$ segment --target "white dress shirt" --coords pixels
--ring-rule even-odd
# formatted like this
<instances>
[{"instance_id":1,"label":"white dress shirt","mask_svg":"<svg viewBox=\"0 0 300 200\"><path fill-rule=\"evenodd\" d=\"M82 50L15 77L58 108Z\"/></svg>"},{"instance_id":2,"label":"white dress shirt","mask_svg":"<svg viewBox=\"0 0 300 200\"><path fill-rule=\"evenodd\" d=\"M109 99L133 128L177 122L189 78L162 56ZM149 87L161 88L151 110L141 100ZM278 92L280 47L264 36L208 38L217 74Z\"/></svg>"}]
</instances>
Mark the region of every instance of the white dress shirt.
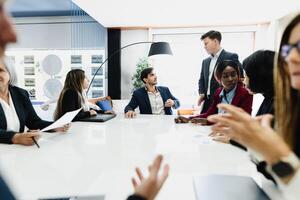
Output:
<instances>
[{"instance_id":1,"label":"white dress shirt","mask_svg":"<svg viewBox=\"0 0 300 200\"><path fill-rule=\"evenodd\" d=\"M93 104L89 102L85 91L82 92L83 101L81 103L82 108L83 106L83 111L85 111L85 112L90 110L91 109L97 110L101 110L100 107L99 107L95 104Z\"/></svg>"},{"instance_id":2,"label":"white dress shirt","mask_svg":"<svg viewBox=\"0 0 300 200\"><path fill-rule=\"evenodd\" d=\"M214 71L216 64L220 54L223 49L222 48L215 54L217 55L211 56L211 59L209 69L209 75L208 84L207 95L210 95L210 89L211 81Z\"/></svg>"},{"instance_id":3,"label":"white dress shirt","mask_svg":"<svg viewBox=\"0 0 300 200\"><path fill-rule=\"evenodd\" d=\"M227 93L226 93L223 88L219 96L221 99L221 103L226 104L231 104L234 97L236 93L236 92L237 84L232 90ZM218 112L219 114L221 113L225 113L225 111L221 109L218 108Z\"/></svg>"},{"instance_id":4,"label":"white dress shirt","mask_svg":"<svg viewBox=\"0 0 300 200\"><path fill-rule=\"evenodd\" d=\"M10 93L9 94L9 104L8 104L1 98L0 97L0 102L4 112L6 120L7 127L6 130L8 131L19 132L20 130L20 124L19 119L16 112L12 99Z\"/></svg>"},{"instance_id":5,"label":"white dress shirt","mask_svg":"<svg viewBox=\"0 0 300 200\"><path fill-rule=\"evenodd\" d=\"M164 105L164 103L160 93L157 89L154 93L152 92L147 91L150 103L152 111L152 114L163 115L165 114ZM145 89L147 90L147 88Z\"/></svg>"}]
</instances>

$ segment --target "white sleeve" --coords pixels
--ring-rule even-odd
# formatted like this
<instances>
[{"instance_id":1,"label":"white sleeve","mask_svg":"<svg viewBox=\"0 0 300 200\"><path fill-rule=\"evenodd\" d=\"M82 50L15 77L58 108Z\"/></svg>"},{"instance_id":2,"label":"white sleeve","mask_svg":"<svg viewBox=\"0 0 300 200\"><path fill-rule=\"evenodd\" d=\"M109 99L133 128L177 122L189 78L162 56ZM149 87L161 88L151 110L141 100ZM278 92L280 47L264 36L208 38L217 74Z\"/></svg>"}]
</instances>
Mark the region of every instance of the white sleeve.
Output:
<instances>
[{"instance_id":1,"label":"white sleeve","mask_svg":"<svg viewBox=\"0 0 300 200\"><path fill-rule=\"evenodd\" d=\"M272 175L275 179L278 185L278 186L286 200L299 200L300 198L300 170L298 170L294 176L289 182L288 184L283 183L279 177L274 173L272 173Z\"/></svg>"},{"instance_id":2,"label":"white sleeve","mask_svg":"<svg viewBox=\"0 0 300 200\"><path fill-rule=\"evenodd\" d=\"M88 104L90 108L98 111L101 110L100 107L95 104L88 102Z\"/></svg>"}]
</instances>

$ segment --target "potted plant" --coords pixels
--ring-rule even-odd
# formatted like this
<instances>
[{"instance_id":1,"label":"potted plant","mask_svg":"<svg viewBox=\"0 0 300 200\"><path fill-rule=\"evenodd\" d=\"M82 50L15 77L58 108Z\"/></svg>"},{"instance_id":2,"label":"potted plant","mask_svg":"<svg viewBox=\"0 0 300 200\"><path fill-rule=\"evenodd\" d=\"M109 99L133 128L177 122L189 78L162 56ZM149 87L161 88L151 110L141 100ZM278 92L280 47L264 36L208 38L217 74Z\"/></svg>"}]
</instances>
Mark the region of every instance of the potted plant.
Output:
<instances>
[{"instance_id":1,"label":"potted plant","mask_svg":"<svg viewBox=\"0 0 300 200\"><path fill-rule=\"evenodd\" d=\"M136 71L134 75L133 75L131 79L132 79L132 81L133 91L139 88L144 86L144 84L140 78L141 71L145 69L146 68L151 67L151 63L150 65L148 58L146 57L142 57L144 58L139 58L139 60L136 65Z\"/></svg>"}]
</instances>

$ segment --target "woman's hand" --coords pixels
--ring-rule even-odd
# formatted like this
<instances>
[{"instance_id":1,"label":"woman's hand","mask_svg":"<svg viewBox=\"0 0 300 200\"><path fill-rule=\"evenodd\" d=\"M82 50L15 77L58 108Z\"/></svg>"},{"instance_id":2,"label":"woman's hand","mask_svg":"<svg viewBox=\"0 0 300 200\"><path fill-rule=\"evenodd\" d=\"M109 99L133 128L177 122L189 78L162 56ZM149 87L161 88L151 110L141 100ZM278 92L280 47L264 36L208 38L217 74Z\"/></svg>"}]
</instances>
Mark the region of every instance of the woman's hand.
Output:
<instances>
[{"instance_id":1,"label":"woman's hand","mask_svg":"<svg viewBox=\"0 0 300 200\"><path fill-rule=\"evenodd\" d=\"M33 137L36 141L38 140L40 136L39 134L39 130L32 130L29 132L21 133L17 133L13 136L12 141L13 144L19 144L23 145L28 146L34 145Z\"/></svg>"},{"instance_id":2,"label":"woman's hand","mask_svg":"<svg viewBox=\"0 0 300 200\"><path fill-rule=\"evenodd\" d=\"M109 96L105 96L107 97L100 97L96 98L97 100L98 101L111 100L111 97Z\"/></svg>"},{"instance_id":3,"label":"woman's hand","mask_svg":"<svg viewBox=\"0 0 300 200\"><path fill-rule=\"evenodd\" d=\"M226 143L230 143L230 137L227 135L220 133L216 133L212 138L213 140L219 142L228 144Z\"/></svg>"},{"instance_id":4,"label":"woman's hand","mask_svg":"<svg viewBox=\"0 0 300 200\"><path fill-rule=\"evenodd\" d=\"M90 111L90 116L94 116L98 114L97 113L95 110L90 110L89 113Z\"/></svg>"},{"instance_id":5,"label":"woman's hand","mask_svg":"<svg viewBox=\"0 0 300 200\"><path fill-rule=\"evenodd\" d=\"M208 124L208 120L205 118L194 118L190 120L192 124L193 123L196 124L207 125Z\"/></svg>"},{"instance_id":6,"label":"woman's hand","mask_svg":"<svg viewBox=\"0 0 300 200\"><path fill-rule=\"evenodd\" d=\"M174 119L175 123L187 123L191 120L189 118L182 116L178 116L178 117Z\"/></svg>"},{"instance_id":7,"label":"woman's hand","mask_svg":"<svg viewBox=\"0 0 300 200\"><path fill-rule=\"evenodd\" d=\"M132 179L132 183L134 187L135 191L135 194L140 196L148 200L153 200L163 185L168 176L169 170L169 166L165 165L161 176L157 176L163 159L162 155L158 155L153 162L149 167L149 177L145 178L139 168L136 168L136 173L139 179L139 184L133 177Z\"/></svg>"},{"instance_id":8,"label":"woman's hand","mask_svg":"<svg viewBox=\"0 0 300 200\"><path fill-rule=\"evenodd\" d=\"M223 110L227 113L220 115L212 115L208 117L208 120L215 123L212 128L213 131L224 134L228 136L232 139L262 154L266 160L269 164L277 162L280 158L288 155L291 151L287 144L283 140L271 127L272 116L268 115L262 116L256 119L252 118L250 115L240 108L231 105L225 104L219 104L218 108Z\"/></svg>"},{"instance_id":9,"label":"woman's hand","mask_svg":"<svg viewBox=\"0 0 300 200\"><path fill-rule=\"evenodd\" d=\"M53 129L54 132L59 132L66 133L69 129L71 125L71 123L67 124L61 127Z\"/></svg>"},{"instance_id":10,"label":"woman's hand","mask_svg":"<svg viewBox=\"0 0 300 200\"><path fill-rule=\"evenodd\" d=\"M214 131L213 131L207 136L214 137L219 134L218 132Z\"/></svg>"},{"instance_id":11,"label":"woman's hand","mask_svg":"<svg viewBox=\"0 0 300 200\"><path fill-rule=\"evenodd\" d=\"M112 110L108 110L103 113L107 114L114 114L116 113Z\"/></svg>"}]
</instances>

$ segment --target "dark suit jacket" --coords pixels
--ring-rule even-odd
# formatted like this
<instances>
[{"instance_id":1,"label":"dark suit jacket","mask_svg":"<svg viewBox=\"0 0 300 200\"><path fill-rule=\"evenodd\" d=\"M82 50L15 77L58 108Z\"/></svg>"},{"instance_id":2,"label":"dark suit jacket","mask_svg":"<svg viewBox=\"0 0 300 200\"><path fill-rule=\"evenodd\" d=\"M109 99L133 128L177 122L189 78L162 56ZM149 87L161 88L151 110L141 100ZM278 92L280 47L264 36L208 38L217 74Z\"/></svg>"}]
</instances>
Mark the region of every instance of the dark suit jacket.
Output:
<instances>
[{"instance_id":1,"label":"dark suit jacket","mask_svg":"<svg viewBox=\"0 0 300 200\"><path fill-rule=\"evenodd\" d=\"M274 98L272 95L271 97L266 95L263 96L265 97L256 115L257 116L265 114L274 114Z\"/></svg>"},{"instance_id":2,"label":"dark suit jacket","mask_svg":"<svg viewBox=\"0 0 300 200\"><path fill-rule=\"evenodd\" d=\"M234 98L232 100L231 105L233 105L241 108L247 112L247 113L251 114L252 108L253 95L249 94L247 90L239 83L237 86ZM211 115L213 114L217 114L218 112L218 110L217 105L222 102L221 101L220 94L223 88L221 87L216 90L216 91L213 98L213 102L206 113L201 114L196 116L192 116L191 118L206 118Z\"/></svg>"},{"instance_id":3,"label":"dark suit jacket","mask_svg":"<svg viewBox=\"0 0 300 200\"><path fill-rule=\"evenodd\" d=\"M125 113L129 111L129 110L133 110L133 112L135 108L139 107L140 113L143 114L152 114L152 111L148 94L145 88L143 87L138 89L133 92L132 97L128 105L126 106L124 111ZM172 99L175 103L174 107L176 108L180 106L179 100L174 97L171 93L169 89L166 87L160 86L155 87L157 88L157 89L160 93L164 103L165 101L166 103L167 99ZM170 107L166 107L164 108L166 116L167 115L171 115L172 114L172 110Z\"/></svg>"},{"instance_id":4,"label":"dark suit jacket","mask_svg":"<svg viewBox=\"0 0 300 200\"><path fill-rule=\"evenodd\" d=\"M211 57L207 57L209 58L204 59L202 63L202 67L199 81L198 82L198 90L199 94L207 94L209 77L209 68L211 60ZM240 72L242 72L241 64L240 63L238 59L238 55L235 53L228 52L223 49L220 54L216 63L216 64L224 60L230 60L234 61L238 63L240 67ZM211 81L210 93L211 95L214 94L217 88L221 86L219 84L215 79L213 75Z\"/></svg>"},{"instance_id":5,"label":"dark suit jacket","mask_svg":"<svg viewBox=\"0 0 300 200\"><path fill-rule=\"evenodd\" d=\"M77 92L78 91L72 90L74 89L70 89L65 92L63 97L62 98L62 115L66 113L67 112L73 111L78 109L82 107L80 103L79 102L79 96ZM73 120L74 121L81 120L79 119L90 117L90 113L89 111L85 111L81 110L75 117Z\"/></svg>"},{"instance_id":6,"label":"dark suit jacket","mask_svg":"<svg viewBox=\"0 0 300 200\"><path fill-rule=\"evenodd\" d=\"M30 129L42 129L50 125L52 122L45 121L38 117L30 101L28 92L25 90L14 86L10 86L9 89L14 106L19 119L20 127L19 133L20 132L24 132L24 130L25 126L29 128ZM5 116L4 111L1 105L0 106L0 143L6 143L11 144L12 142L11 140L15 133L15 132L10 131L6 131L7 127L6 117Z\"/></svg>"}]
</instances>

